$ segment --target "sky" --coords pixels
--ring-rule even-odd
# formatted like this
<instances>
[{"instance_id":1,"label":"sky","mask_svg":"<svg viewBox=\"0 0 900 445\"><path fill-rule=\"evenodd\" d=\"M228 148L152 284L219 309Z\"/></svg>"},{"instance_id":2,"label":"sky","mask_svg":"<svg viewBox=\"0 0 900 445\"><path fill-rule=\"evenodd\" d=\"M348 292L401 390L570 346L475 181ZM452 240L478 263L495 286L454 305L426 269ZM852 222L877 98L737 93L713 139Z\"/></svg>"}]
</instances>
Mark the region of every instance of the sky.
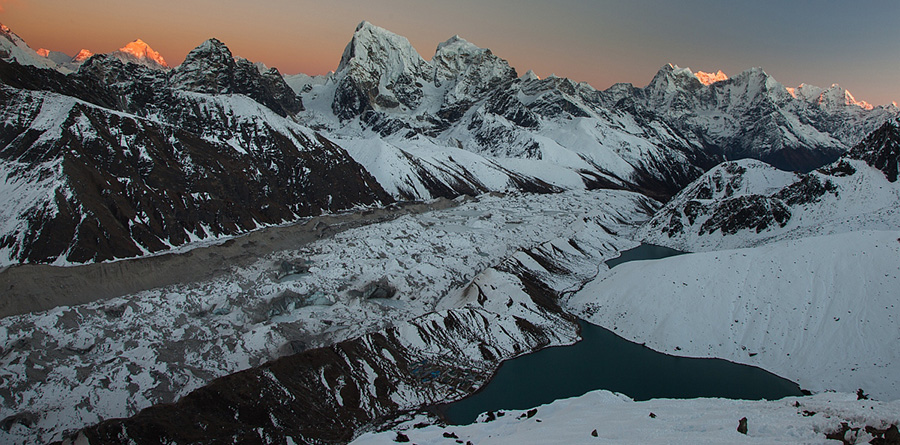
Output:
<instances>
[{"instance_id":1,"label":"sky","mask_svg":"<svg viewBox=\"0 0 900 445\"><path fill-rule=\"evenodd\" d=\"M530 69L543 77L554 73L604 89L619 81L645 86L665 63L711 72L721 69L729 76L758 65L787 87L804 83L825 87L837 82L859 99L878 105L900 100L900 0L837 1L833 0L639 0L619 1L597 0L377 0L361 1L339 0L155 0L151 2L131 0L0 0L0 21L36 49L41 47L74 55L83 47L97 53L110 52L139 37L163 55L170 65L178 65L190 50L212 36L224 42L235 55L278 68L283 73L323 74L335 69L358 23L365 20L408 38L424 59L431 59L437 44L457 34L507 60L521 75Z\"/></svg>"}]
</instances>

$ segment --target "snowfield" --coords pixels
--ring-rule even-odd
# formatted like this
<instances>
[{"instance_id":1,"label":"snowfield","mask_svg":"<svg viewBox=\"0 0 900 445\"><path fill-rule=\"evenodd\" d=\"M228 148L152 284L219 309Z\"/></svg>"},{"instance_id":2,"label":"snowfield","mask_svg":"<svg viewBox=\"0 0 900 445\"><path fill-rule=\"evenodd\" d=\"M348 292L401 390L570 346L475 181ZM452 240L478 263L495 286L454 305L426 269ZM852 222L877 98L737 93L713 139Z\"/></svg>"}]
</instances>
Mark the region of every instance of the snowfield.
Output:
<instances>
[{"instance_id":1,"label":"snowfield","mask_svg":"<svg viewBox=\"0 0 900 445\"><path fill-rule=\"evenodd\" d=\"M663 399L636 402L622 395L598 389L579 397L561 400L529 410L505 412L503 416L491 421L483 414L475 424L460 426L420 425L433 423L430 419L418 417L399 425L388 431L364 434L351 443L355 445L394 444L400 432L415 444L449 444L456 436L458 443L491 444L568 444L591 443L618 444L665 444L680 443L703 444L771 444L775 443L818 444L826 442L826 434L841 429L841 423L846 421L851 429L860 428L858 432L847 433L851 443L868 443L874 436L865 431L866 426L882 429L900 423L900 401L884 402L857 399L856 395L841 393L824 393L809 397L790 398L774 401L757 401L714 399L675 400ZM747 434L738 433L737 428L741 418L747 418Z\"/></svg>"},{"instance_id":2,"label":"snowfield","mask_svg":"<svg viewBox=\"0 0 900 445\"><path fill-rule=\"evenodd\" d=\"M567 308L591 322L615 331L620 336L666 353L696 357L716 357L760 367L799 383L802 388L818 392L826 390L853 392L860 388L881 400L900 400L900 298L900 231L863 231L771 243L760 247L689 254L659 260L624 263L603 274L570 299Z\"/></svg>"}]
</instances>

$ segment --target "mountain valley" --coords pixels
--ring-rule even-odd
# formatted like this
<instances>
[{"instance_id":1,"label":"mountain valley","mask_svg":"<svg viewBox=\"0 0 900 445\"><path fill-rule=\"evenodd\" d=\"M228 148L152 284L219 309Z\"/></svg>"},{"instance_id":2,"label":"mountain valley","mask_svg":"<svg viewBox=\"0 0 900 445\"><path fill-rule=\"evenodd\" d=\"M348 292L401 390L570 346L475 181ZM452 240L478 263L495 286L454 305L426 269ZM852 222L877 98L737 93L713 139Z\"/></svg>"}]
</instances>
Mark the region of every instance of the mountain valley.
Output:
<instances>
[{"instance_id":1,"label":"mountain valley","mask_svg":"<svg viewBox=\"0 0 900 445\"><path fill-rule=\"evenodd\" d=\"M435 406L468 396L484 386L504 361L541 349L580 341L579 318L660 352L687 357L716 357L761 368L798 383L812 395L775 401L663 400L640 402L603 390L526 411L487 415L456 431L475 443L509 443L561 434L579 424L580 440L687 440L726 441L822 441L844 428L860 437L888 437L900 422L900 355L893 346L900 340L900 184L900 107L860 102L840 86L787 88L758 67L730 77L665 64L646 87L615 83L605 91L561 77L520 74L506 60L457 36L439 44L428 61L403 37L363 21L353 33L335 71L325 76L292 75L236 56L215 37L201 43L176 66L138 39L109 54L36 52L6 26L0 28L0 304L0 443L336 443L439 442L452 436ZM608 267L604 262L642 243L671 247L687 254ZM751 415L749 436L710 423ZM621 410L618 427L599 427L604 410ZM654 436L627 436L638 429Z\"/></svg>"}]
</instances>

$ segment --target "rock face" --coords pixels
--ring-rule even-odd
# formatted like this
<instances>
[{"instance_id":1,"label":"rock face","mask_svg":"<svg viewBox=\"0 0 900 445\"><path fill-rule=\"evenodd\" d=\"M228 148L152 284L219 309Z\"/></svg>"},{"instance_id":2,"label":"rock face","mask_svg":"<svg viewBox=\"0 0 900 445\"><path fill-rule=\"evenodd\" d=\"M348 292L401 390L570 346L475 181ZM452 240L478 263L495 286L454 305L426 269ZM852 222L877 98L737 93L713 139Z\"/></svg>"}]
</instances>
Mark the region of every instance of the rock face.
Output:
<instances>
[{"instance_id":1,"label":"rock face","mask_svg":"<svg viewBox=\"0 0 900 445\"><path fill-rule=\"evenodd\" d=\"M123 62L112 56L93 56L74 74L68 75L0 61L0 99L2 103L0 165L6 179L0 193L9 205L0 212L0 262L81 263L137 256L182 245L193 240L241 233L264 225L290 221L303 216L392 201L374 179L341 148L328 139L288 118L303 107L276 70L261 73L248 61L234 60L225 46L211 40L192 52L185 64L170 72Z\"/></svg>"},{"instance_id":2,"label":"rock face","mask_svg":"<svg viewBox=\"0 0 900 445\"><path fill-rule=\"evenodd\" d=\"M898 125L888 121L836 162L810 173L787 173L758 161L747 160L726 162L709 171L677 195L639 230L639 236L646 242L691 251L754 246L777 239L844 232L866 228L880 227L887 230L900 225L900 214L895 210L900 202L900 190L897 186Z\"/></svg>"},{"instance_id":3,"label":"rock face","mask_svg":"<svg viewBox=\"0 0 900 445\"><path fill-rule=\"evenodd\" d=\"M190 52L183 63L173 70L171 81L173 87L177 89L213 95L222 94L240 94L249 97L271 109L282 116L294 115L303 109L302 103L284 81L277 69L272 68L261 74L253 63L245 59L235 59L228 48L222 42L211 38Z\"/></svg>"},{"instance_id":4,"label":"rock face","mask_svg":"<svg viewBox=\"0 0 900 445\"><path fill-rule=\"evenodd\" d=\"M900 120L886 122L881 128L868 136L851 150L848 154L847 158L863 160L870 166L881 170L889 181L893 183L897 181L900 168Z\"/></svg>"}]
</instances>

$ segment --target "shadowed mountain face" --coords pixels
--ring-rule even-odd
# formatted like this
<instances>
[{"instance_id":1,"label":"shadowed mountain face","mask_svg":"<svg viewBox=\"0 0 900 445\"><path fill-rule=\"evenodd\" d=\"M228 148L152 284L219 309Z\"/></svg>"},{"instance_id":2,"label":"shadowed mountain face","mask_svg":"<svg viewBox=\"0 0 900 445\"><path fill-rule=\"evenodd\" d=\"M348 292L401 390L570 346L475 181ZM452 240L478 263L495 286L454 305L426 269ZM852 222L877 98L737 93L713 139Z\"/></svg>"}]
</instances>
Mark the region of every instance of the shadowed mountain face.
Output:
<instances>
[{"instance_id":1,"label":"shadowed mountain face","mask_svg":"<svg viewBox=\"0 0 900 445\"><path fill-rule=\"evenodd\" d=\"M867 136L849 152L848 158L863 160L870 166L881 170L889 181L893 183L897 181L900 168L900 120L886 122L881 128Z\"/></svg>"},{"instance_id":2,"label":"shadowed mountain face","mask_svg":"<svg viewBox=\"0 0 900 445\"><path fill-rule=\"evenodd\" d=\"M230 55L214 86L203 84L204 74L183 65L171 74L104 56L91 57L77 74L68 75L0 61L0 101L2 105L0 165L6 178L2 192L8 205L4 210L0 248L12 262L89 262L131 257L179 246L193 240L243 233L265 224L275 224L310 215L393 201L372 177L340 148L323 136L284 118L302 107L277 73L259 73L255 67L233 62ZM219 94L197 94L188 88Z\"/></svg>"}]
</instances>

